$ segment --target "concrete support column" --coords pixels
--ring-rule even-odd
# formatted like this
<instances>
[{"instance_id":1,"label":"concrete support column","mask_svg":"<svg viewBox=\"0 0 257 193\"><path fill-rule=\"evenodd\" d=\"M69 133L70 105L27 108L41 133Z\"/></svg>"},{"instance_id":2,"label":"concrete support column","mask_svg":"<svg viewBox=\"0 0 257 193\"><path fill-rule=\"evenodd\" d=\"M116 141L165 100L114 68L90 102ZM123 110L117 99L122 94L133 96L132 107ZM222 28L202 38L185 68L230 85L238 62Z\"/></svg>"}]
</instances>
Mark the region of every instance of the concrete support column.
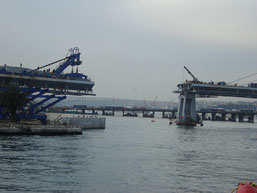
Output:
<instances>
[{"instance_id":1,"label":"concrete support column","mask_svg":"<svg viewBox=\"0 0 257 193\"><path fill-rule=\"evenodd\" d=\"M196 123L196 103L195 96L194 94L190 94L186 93L187 94L181 94L180 97L178 113L177 124L191 125L195 125Z\"/></svg>"},{"instance_id":2,"label":"concrete support column","mask_svg":"<svg viewBox=\"0 0 257 193\"><path fill-rule=\"evenodd\" d=\"M244 120L244 115L243 114L239 114L239 122L243 122Z\"/></svg>"},{"instance_id":3,"label":"concrete support column","mask_svg":"<svg viewBox=\"0 0 257 193\"><path fill-rule=\"evenodd\" d=\"M222 118L221 116L222 120L222 121L226 121L226 113L222 113Z\"/></svg>"},{"instance_id":4,"label":"concrete support column","mask_svg":"<svg viewBox=\"0 0 257 193\"><path fill-rule=\"evenodd\" d=\"M175 119L176 117L176 112L172 112L172 118Z\"/></svg>"},{"instance_id":5,"label":"concrete support column","mask_svg":"<svg viewBox=\"0 0 257 193\"><path fill-rule=\"evenodd\" d=\"M162 118L166 118L165 115L165 111L162 111Z\"/></svg>"},{"instance_id":6,"label":"concrete support column","mask_svg":"<svg viewBox=\"0 0 257 193\"><path fill-rule=\"evenodd\" d=\"M215 121L216 119L216 113L212 113L212 120Z\"/></svg>"},{"instance_id":7,"label":"concrete support column","mask_svg":"<svg viewBox=\"0 0 257 193\"><path fill-rule=\"evenodd\" d=\"M206 120L206 113L202 113L202 120Z\"/></svg>"},{"instance_id":8,"label":"concrete support column","mask_svg":"<svg viewBox=\"0 0 257 193\"><path fill-rule=\"evenodd\" d=\"M254 114L252 114L248 116L248 122L253 123L254 123Z\"/></svg>"}]
</instances>

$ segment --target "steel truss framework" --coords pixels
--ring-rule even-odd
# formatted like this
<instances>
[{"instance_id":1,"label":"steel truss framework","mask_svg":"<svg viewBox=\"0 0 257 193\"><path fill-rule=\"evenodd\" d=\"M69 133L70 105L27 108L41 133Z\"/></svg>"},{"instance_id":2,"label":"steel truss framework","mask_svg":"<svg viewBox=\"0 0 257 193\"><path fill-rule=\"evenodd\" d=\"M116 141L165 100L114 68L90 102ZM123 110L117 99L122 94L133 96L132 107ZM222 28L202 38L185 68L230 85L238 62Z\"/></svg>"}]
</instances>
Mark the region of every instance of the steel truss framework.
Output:
<instances>
[{"instance_id":1,"label":"steel truss framework","mask_svg":"<svg viewBox=\"0 0 257 193\"><path fill-rule=\"evenodd\" d=\"M27 92L29 101L28 104L22 107L20 112L16 116L20 119L37 119L41 121L42 123L46 123L46 115L42 114L41 113L45 111L48 108L62 101L62 100L66 99L66 96L57 96L54 94L50 94L48 93L49 89L33 88L21 88L22 93L23 92ZM10 118L10 114L4 111L4 107L0 106L0 119L8 119ZM1 91L3 92L7 90L7 88L1 87L0 90Z\"/></svg>"}]
</instances>

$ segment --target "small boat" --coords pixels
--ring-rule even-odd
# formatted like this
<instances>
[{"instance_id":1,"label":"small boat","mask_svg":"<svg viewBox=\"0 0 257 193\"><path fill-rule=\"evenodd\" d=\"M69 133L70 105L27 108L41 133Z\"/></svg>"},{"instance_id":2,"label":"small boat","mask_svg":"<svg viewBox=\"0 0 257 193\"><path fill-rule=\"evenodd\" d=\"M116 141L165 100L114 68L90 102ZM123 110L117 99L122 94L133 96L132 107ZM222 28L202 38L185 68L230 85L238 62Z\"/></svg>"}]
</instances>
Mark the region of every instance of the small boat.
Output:
<instances>
[{"instance_id":1,"label":"small boat","mask_svg":"<svg viewBox=\"0 0 257 193\"><path fill-rule=\"evenodd\" d=\"M236 190L236 193L257 193L257 185L255 183L246 181L247 182L240 182L237 188L234 189L231 193L235 192Z\"/></svg>"}]
</instances>

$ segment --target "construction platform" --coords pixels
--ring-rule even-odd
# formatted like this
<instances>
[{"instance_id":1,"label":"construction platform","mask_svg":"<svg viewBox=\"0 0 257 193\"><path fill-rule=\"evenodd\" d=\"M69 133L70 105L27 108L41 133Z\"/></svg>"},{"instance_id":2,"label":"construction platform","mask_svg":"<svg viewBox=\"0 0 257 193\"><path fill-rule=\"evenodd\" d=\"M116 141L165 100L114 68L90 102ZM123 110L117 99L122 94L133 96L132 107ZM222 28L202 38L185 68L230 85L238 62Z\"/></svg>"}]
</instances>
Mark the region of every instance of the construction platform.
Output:
<instances>
[{"instance_id":1,"label":"construction platform","mask_svg":"<svg viewBox=\"0 0 257 193\"><path fill-rule=\"evenodd\" d=\"M11 85L15 87L18 93L26 93L27 102L17 113L17 118L30 120L33 119L40 120L43 124L47 123L44 113L46 109L60 102L66 98L66 95L95 95L92 90L92 89L95 84L88 76L79 72L78 68L82 63L80 60L80 54L79 49L76 47L70 49L65 57L61 59L34 69L26 68L22 67L22 64L18 67L6 65L0 66L0 90L1 94L8 93ZM7 120L10 118L11 110L3 105L0 105L0 119ZM57 63L59 63L56 68L50 69L49 67ZM64 71L70 67L70 72L66 72ZM64 96L57 96L62 95Z\"/></svg>"}]
</instances>

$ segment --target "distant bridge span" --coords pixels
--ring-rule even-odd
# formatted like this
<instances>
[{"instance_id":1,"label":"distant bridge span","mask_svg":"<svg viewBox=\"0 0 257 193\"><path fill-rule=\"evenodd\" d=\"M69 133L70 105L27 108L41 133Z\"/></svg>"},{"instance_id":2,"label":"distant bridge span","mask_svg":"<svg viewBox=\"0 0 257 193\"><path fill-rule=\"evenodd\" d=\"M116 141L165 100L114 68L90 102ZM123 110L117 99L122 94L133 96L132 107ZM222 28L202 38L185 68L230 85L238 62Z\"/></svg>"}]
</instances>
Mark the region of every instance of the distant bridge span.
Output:
<instances>
[{"instance_id":1,"label":"distant bridge span","mask_svg":"<svg viewBox=\"0 0 257 193\"><path fill-rule=\"evenodd\" d=\"M152 118L156 117L156 113L161 113L163 118L177 119L177 108L172 109L154 108L155 109L149 108L136 108L120 107L122 106L116 107L89 107L85 105L75 105L72 107L61 107L52 109L52 112L63 113L68 113L84 115L99 115L100 113L104 116L114 116L118 112L122 112L122 116L133 117L137 117L139 113L144 117ZM235 110L215 109L211 109L201 109L196 111L197 113L202 115L202 120L225 121L232 121L234 122L238 119L239 122L243 122L246 120L243 118L247 118L247 122L254 122L254 117L257 113L256 111L246 110L241 110L233 111Z\"/></svg>"}]
</instances>

